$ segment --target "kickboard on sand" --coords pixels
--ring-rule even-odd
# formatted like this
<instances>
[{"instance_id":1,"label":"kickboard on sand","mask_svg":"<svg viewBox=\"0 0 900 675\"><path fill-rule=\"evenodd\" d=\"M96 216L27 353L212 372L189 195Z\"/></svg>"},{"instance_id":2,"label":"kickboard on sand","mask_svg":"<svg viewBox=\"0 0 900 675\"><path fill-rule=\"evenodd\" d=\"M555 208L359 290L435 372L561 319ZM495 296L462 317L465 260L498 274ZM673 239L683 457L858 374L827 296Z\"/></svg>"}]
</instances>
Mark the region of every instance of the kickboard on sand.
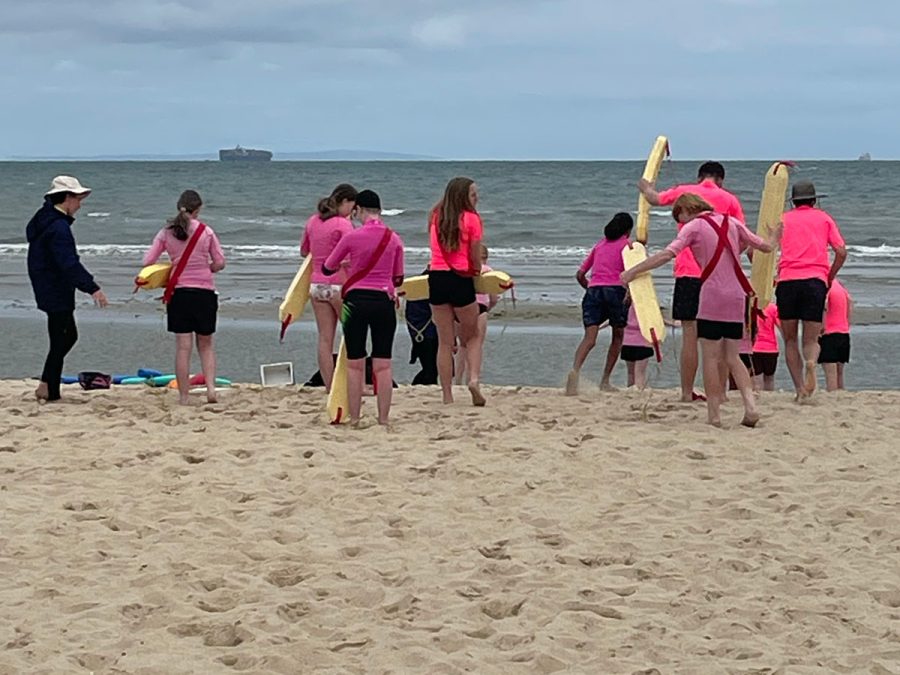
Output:
<instances>
[{"instance_id":1,"label":"kickboard on sand","mask_svg":"<svg viewBox=\"0 0 900 675\"><path fill-rule=\"evenodd\" d=\"M348 377L348 361L345 341L342 337L336 362L330 392L327 399L327 411L330 424L340 424L349 420L349 412L348 408L349 400L347 375Z\"/></svg>"},{"instance_id":2,"label":"kickboard on sand","mask_svg":"<svg viewBox=\"0 0 900 675\"><path fill-rule=\"evenodd\" d=\"M508 273L497 270L492 270L474 278L476 294L500 295L514 288L515 283ZM403 283L397 290L399 296L411 301L427 300L429 296L428 275L420 275L405 279Z\"/></svg>"},{"instance_id":3,"label":"kickboard on sand","mask_svg":"<svg viewBox=\"0 0 900 675\"><path fill-rule=\"evenodd\" d=\"M660 135L655 141L647 160L642 177L650 183L655 183L658 177L663 159L671 154L667 137ZM638 242L646 243L648 238L648 230L651 205L641 193L639 196L638 213L636 227L636 238Z\"/></svg>"},{"instance_id":4,"label":"kickboard on sand","mask_svg":"<svg viewBox=\"0 0 900 675\"><path fill-rule=\"evenodd\" d=\"M650 273L644 273L635 278L628 286L629 294L634 307L641 333L645 340L653 345L656 355L657 361L662 361L660 346L666 336L666 329L653 281ZM626 271L647 259L646 248L640 242L634 242L624 248L621 253Z\"/></svg>"},{"instance_id":5,"label":"kickboard on sand","mask_svg":"<svg viewBox=\"0 0 900 675\"><path fill-rule=\"evenodd\" d=\"M281 326L280 338L283 342L285 333L289 325L300 318L309 298L311 279L313 268L311 255L307 255L301 264L285 295L284 299L279 308L279 319Z\"/></svg>"},{"instance_id":6,"label":"kickboard on sand","mask_svg":"<svg viewBox=\"0 0 900 675\"><path fill-rule=\"evenodd\" d=\"M775 162L767 171L761 199L756 234L767 240L774 229L782 219L789 181L789 167L794 165L790 162ZM757 297L758 310L763 310L772 300L774 293L775 266L777 251L766 253L754 250L751 271L751 284Z\"/></svg>"},{"instance_id":7,"label":"kickboard on sand","mask_svg":"<svg viewBox=\"0 0 900 675\"><path fill-rule=\"evenodd\" d=\"M171 263L158 263L142 268L135 278L135 283L136 289L153 290L163 288L167 285L172 267Z\"/></svg>"}]
</instances>

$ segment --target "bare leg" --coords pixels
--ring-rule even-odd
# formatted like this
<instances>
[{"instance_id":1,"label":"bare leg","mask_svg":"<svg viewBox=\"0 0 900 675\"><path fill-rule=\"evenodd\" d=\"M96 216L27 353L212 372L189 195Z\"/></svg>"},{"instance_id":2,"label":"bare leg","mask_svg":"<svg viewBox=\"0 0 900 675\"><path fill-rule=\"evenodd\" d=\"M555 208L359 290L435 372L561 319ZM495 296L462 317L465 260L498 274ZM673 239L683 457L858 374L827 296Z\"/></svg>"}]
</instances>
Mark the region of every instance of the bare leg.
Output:
<instances>
[{"instance_id":1,"label":"bare leg","mask_svg":"<svg viewBox=\"0 0 900 675\"><path fill-rule=\"evenodd\" d=\"M763 375L764 389L766 391L775 391L775 375Z\"/></svg>"},{"instance_id":2,"label":"bare leg","mask_svg":"<svg viewBox=\"0 0 900 675\"><path fill-rule=\"evenodd\" d=\"M459 321L459 332L461 344L466 348L466 356L468 375L468 387L474 406L479 407L484 406L486 401L480 390L480 376L483 353L483 344L480 338L479 317L478 303L472 303L462 308L454 308L453 312Z\"/></svg>"},{"instance_id":3,"label":"bare leg","mask_svg":"<svg viewBox=\"0 0 900 675\"><path fill-rule=\"evenodd\" d=\"M207 402L212 403L217 402L217 398L215 381L216 377L216 356L214 348L214 339L213 335L197 335L196 338L197 347L201 362L201 368L206 383L207 395Z\"/></svg>"},{"instance_id":4,"label":"bare leg","mask_svg":"<svg viewBox=\"0 0 900 675\"><path fill-rule=\"evenodd\" d=\"M635 377L636 379L636 366L634 361L626 361L627 381L627 387L631 387L636 386Z\"/></svg>"},{"instance_id":5,"label":"bare leg","mask_svg":"<svg viewBox=\"0 0 900 675\"><path fill-rule=\"evenodd\" d=\"M453 309L450 304L444 305L431 305L433 321L438 333L438 343L437 364L439 380L442 390L443 403L448 404L453 402L452 385L453 355L453 347L456 339Z\"/></svg>"},{"instance_id":6,"label":"bare leg","mask_svg":"<svg viewBox=\"0 0 900 675\"><path fill-rule=\"evenodd\" d=\"M392 372L391 359L379 358L373 358L373 380L376 384L377 397L378 419L379 424L384 425L388 425L393 389Z\"/></svg>"},{"instance_id":7,"label":"bare leg","mask_svg":"<svg viewBox=\"0 0 900 675\"><path fill-rule=\"evenodd\" d=\"M624 335L624 327L612 327L612 339L607 353L607 357L600 386L605 390L614 390L609 381L611 374L620 355L622 343Z\"/></svg>"},{"instance_id":8,"label":"bare leg","mask_svg":"<svg viewBox=\"0 0 900 675\"><path fill-rule=\"evenodd\" d=\"M351 424L358 422L360 418L361 408L361 402L365 377L365 358L347 360L348 370L347 374L348 390L348 396L349 420Z\"/></svg>"},{"instance_id":9,"label":"bare leg","mask_svg":"<svg viewBox=\"0 0 900 675\"><path fill-rule=\"evenodd\" d=\"M189 386L190 373L189 375L193 338L193 333L176 333L176 348L175 371L179 394L179 403L186 406L189 402Z\"/></svg>"},{"instance_id":10,"label":"bare leg","mask_svg":"<svg viewBox=\"0 0 900 675\"><path fill-rule=\"evenodd\" d=\"M649 359L643 359L634 363L634 383L637 388L642 390L646 388L647 384L647 377L646 375L649 362Z\"/></svg>"},{"instance_id":11,"label":"bare leg","mask_svg":"<svg viewBox=\"0 0 900 675\"><path fill-rule=\"evenodd\" d=\"M585 326L582 340L576 349L572 371L569 373L566 386L566 395L573 395L577 394L578 382L580 371L587 357L596 344L597 338L599 331L599 326Z\"/></svg>"},{"instance_id":12,"label":"bare leg","mask_svg":"<svg viewBox=\"0 0 900 675\"><path fill-rule=\"evenodd\" d=\"M837 385L839 390L845 390L844 381L844 368L845 364L841 363L837 364Z\"/></svg>"},{"instance_id":13,"label":"bare leg","mask_svg":"<svg viewBox=\"0 0 900 675\"><path fill-rule=\"evenodd\" d=\"M312 300L312 305L317 327L318 335L317 356L319 371L326 388L326 392L330 392L334 369L333 352L337 321L341 310L341 300L338 298L331 301Z\"/></svg>"},{"instance_id":14,"label":"bare leg","mask_svg":"<svg viewBox=\"0 0 900 675\"><path fill-rule=\"evenodd\" d=\"M725 339L724 344L724 355L730 371L740 393L744 404L744 416L740 424L753 428L759 420L759 414L757 410L749 371L740 358L741 341Z\"/></svg>"},{"instance_id":15,"label":"bare leg","mask_svg":"<svg viewBox=\"0 0 900 675\"><path fill-rule=\"evenodd\" d=\"M807 395L811 395L815 390L817 386L817 363L820 351L820 346L818 340L822 330L822 323L803 321L802 342L803 357L805 362L804 387Z\"/></svg>"},{"instance_id":16,"label":"bare leg","mask_svg":"<svg viewBox=\"0 0 900 675\"><path fill-rule=\"evenodd\" d=\"M703 378L704 386L707 398L708 424L715 426L721 426L720 413L720 407L723 394L723 384L720 371L720 364L723 359L724 346L722 340L715 340L699 339L699 347L702 352Z\"/></svg>"},{"instance_id":17,"label":"bare leg","mask_svg":"<svg viewBox=\"0 0 900 675\"><path fill-rule=\"evenodd\" d=\"M682 321L682 349L680 362L681 372L682 401L689 402L693 401L694 385L699 362L698 353L697 321Z\"/></svg>"},{"instance_id":18,"label":"bare leg","mask_svg":"<svg viewBox=\"0 0 900 675\"><path fill-rule=\"evenodd\" d=\"M785 360L798 397L806 396L803 378L803 359L800 353L799 340L798 334L799 328L799 321L795 320L782 320L781 327L784 340L784 348Z\"/></svg>"},{"instance_id":19,"label":"bare leg","mask_svg":"<svg viewBox=\"0 0 900 675\"><path fill-rule=\"evenodd\" d=\"M765 375L757 374L752 377L753 383L753 387L754 391L760 391L764 389L765 384L764 379L765 381Z\"/></svg>"},{"instance_id":20,"label":"bare leg","mask_svg":"<svg viewBox=\"0 0 900 675\"><path fill-rule=\"evenodd\" d=\"M825 376L826 387L826 391L831 392L835 391L839 389L838 376L838 366L841 364L833 363L824 363L822 365Z\"/></svg>"}]
</instances>

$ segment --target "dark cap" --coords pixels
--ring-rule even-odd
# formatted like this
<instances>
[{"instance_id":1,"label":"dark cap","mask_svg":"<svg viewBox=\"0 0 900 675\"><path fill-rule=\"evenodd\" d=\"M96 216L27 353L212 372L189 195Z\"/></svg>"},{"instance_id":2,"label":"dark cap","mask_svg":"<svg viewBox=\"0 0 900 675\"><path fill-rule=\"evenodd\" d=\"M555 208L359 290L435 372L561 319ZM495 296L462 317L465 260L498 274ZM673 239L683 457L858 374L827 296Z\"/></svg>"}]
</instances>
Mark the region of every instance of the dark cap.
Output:
<instances>
[{"instance_id":1,"label":"dark cap","mask_svg":"<svg viewBox=\"0 0 900 675\"><path fill-rule=\"evenodd\" d=\"M824 194L817 194L813 182L809 181L798 181L792 186L791 197L792 201L817 199L828 196Z\"/></svg>"},{"instance_id":2,"label":"dark cap","mask_svg":"<svg viewBox=\"0 0 900 675\"><path fill-rule=\"evenodd\" d=\"M356 206L360 208L372 210L381 210L381 203L379 195L373 191L368 189L358 192L355 202Z\"/></svg>"}]
</instances>

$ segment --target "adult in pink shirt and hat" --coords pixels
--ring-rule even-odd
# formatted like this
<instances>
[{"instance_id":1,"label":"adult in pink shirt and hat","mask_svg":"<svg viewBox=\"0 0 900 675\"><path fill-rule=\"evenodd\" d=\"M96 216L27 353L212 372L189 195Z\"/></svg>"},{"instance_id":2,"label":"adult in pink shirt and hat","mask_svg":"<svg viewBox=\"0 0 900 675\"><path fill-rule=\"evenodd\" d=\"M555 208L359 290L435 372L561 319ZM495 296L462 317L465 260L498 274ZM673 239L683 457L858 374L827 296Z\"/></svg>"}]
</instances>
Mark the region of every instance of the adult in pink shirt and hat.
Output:
<instances>
[{"instance_id":1,"label":"adult in pink shirt and hat","mask_svg":"<svg viewBox=\"0 0 900 675\"><path fill-rule=\"evenodd\" d=\"M791 199L795 207L783 215L783 232L775 293L784 341L785 358L799 399L810 396L816 387L816 370L820 349L818 338L821 333L827 291L847 257L845 244L837 225L828 213L816 207L817 199L826 195L817 194L814 184L809 181L798 181L792 188ZM799 325L802 321L802 355ZM833 258L829 260L829 247L833 252Z\"/></svg>"}]
</instances>

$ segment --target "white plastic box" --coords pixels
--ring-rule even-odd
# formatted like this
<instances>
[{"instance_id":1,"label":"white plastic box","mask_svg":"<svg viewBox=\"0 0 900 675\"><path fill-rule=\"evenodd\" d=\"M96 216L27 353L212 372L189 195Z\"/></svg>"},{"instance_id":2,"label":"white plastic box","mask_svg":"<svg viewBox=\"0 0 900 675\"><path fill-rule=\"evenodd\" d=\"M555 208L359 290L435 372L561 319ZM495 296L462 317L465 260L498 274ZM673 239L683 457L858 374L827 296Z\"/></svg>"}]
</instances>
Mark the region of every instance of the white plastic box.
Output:
<instances>
[{"instance_id":1,"label":"white plastic box","mask_svg":"<svg viewBox=\"0 0 900 675\"><path fill-rule=\"evenodd\" d=\"M263 364L260 367L260 375L262 386L267 387L293 385L294 381L293 366L292 362L283 362L279 363Z\"/></svg>"}]
</instances>

